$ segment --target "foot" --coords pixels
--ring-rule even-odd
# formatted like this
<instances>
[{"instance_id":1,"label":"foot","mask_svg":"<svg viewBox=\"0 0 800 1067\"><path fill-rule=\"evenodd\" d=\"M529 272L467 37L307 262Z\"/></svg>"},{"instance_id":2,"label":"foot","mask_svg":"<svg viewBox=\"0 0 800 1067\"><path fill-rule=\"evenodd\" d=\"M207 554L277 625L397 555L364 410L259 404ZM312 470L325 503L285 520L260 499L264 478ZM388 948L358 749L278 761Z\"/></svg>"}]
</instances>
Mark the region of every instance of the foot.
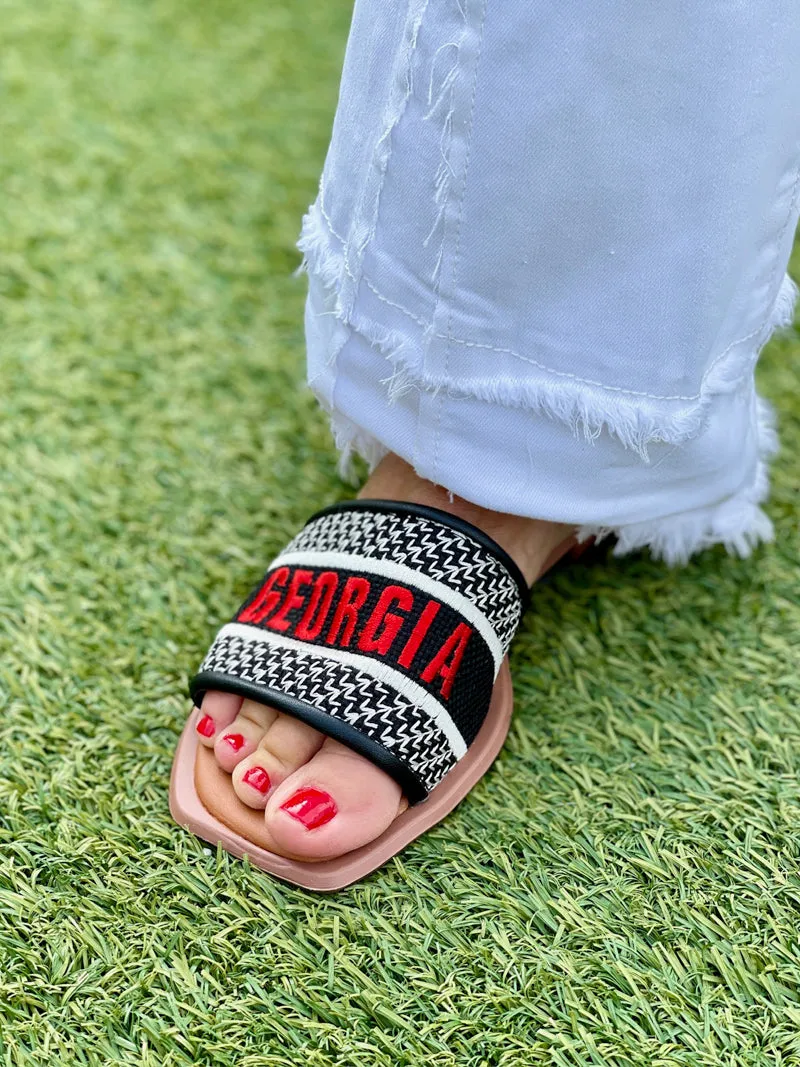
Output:
<instances>
[{"instance_id":1,"label":"foot","mask_svg":"<svg viewBox=\"0 0 800 1067\"><path fill-rule=\"evenodd\" d=\"M381 834L407 805L396 782L365 758L301 722L270 707L224 692L207 692L198 716L196 729L199 742L212 749L220 767L231 775L233 787L240 800L251 809L263 810L271 851L293 858L314 861L333 858L364 845ZM358 496L411 502L436 507L473 523L495 539L514 559L530 585L537 578L550 554L571 533L569 526L489 511L454 496L418 476L401 458L390 454L378 465Z\"/></svg>"}]
</instances>

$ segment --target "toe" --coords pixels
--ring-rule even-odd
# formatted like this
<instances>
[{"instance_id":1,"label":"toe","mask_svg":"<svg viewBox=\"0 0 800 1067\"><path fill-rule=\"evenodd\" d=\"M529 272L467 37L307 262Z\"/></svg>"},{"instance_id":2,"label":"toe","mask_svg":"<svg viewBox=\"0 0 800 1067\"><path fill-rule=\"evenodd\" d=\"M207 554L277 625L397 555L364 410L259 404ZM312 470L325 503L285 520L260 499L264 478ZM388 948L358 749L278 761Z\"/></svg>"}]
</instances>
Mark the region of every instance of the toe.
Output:
<instances>
[{"instance_id":1,"label":"toe","mask_svg":"<svg viewBox=\"0 0 800 1067\"><path fill-rule=\"evenodd\" d=\"M234 790L242 801L250 807L264 809L271 791L278 787L285 779L313 757L320 749L324 740L323 735L304 723L284 714L279 714L263 735L255 752L237 765L232 778Z\"/></svg>"},{"instance_id":2,"label":"toe","mask_svg":"<svg viewBox=\"0 0 800 1067\"><path fill-rule=\"evenodd\" d=\"M197 712L195 730L198 741L206 747L213 747L221 730L225 730L235 719L242 705L242 697L227 692L209 691L205 695L202 701L202 705Z\"/></svg>"},{"instance_id":3,"label":"toe","mask_svg":"<svg viewBox=\"0 0 800 1067\"><path fill-rule=\"evenodd\" d=\"M244 699L236 716L228 726L218 731L214 746L214 754L220 766L229 773L243 760L254 752L267 730L278 716L278 711L249 699Z\"/></svg>"},{"instance_id":4,"label":"toe","mask_svg":"<svg viewBox=\"0 0 800 1067\"><path fill-rule=\"evenodd\" d=\"M269 797L265 813L267 827L277 846L285 854L315 860L333 858L359 847L379 836L392 822L404 805L399 785L383 771L340 743L327 738L316 755L282 782Z\"/></svg>"}]
</instances>

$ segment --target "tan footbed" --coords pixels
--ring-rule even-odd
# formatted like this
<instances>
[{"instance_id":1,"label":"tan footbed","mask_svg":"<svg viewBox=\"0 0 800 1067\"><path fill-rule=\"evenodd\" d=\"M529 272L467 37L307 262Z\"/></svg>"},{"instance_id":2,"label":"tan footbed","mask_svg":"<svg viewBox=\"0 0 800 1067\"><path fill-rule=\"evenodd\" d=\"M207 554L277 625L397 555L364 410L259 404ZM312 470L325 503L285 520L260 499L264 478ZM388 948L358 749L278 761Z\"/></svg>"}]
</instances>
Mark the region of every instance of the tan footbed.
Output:
<instances>
[{"instance_id":1,"label":"tan footbed","mask_svg":"<svg viewBox=\"0 0 800 1067\"><path fill-rule=\"evenodd\" d=\"M246 855L251 863L263 870L295 885L322 892L338 890L361 879L386 862L414 839L446 816L485 773L500 751L508 731L513 705L511 679L508 663L504 661L496 682L488 715L468 752L421 804L409 808L395 819L384 833L366 845L332 860L310 862L286 859L262 847L266 832L263 812L250 809L239 800L233 790L230 776L218 766L212 752L197 741L195 728L198 712L189 716L176 752L170 787L170 809L174 819L199 837L240 857Z\"/></svg>"},{"instance_id":2,"label":"tan footbed","mask_svg":"<svg viewBox=\"0 0 800 1067\"><path fill-rule=\"evenodd\" d=\"M239 857L247 856L251 864L291 884L320 892L336 891L366 877L451 812L489 768L497 756L507 736L513 708L513 690L507 657L499 669L486 719L467 752L421 804L407 809L376 840L334 859L314 862L289 859L270 851L263 811L247 808L234 793L230 775L219 768L212 751L199 743L196 736L197 709L189 716L176 749L170 784L170 810L175 821L203 839ZM576 544L572 536L557 547L543 566L539 578Z\"/></svg>"}]
</instances>

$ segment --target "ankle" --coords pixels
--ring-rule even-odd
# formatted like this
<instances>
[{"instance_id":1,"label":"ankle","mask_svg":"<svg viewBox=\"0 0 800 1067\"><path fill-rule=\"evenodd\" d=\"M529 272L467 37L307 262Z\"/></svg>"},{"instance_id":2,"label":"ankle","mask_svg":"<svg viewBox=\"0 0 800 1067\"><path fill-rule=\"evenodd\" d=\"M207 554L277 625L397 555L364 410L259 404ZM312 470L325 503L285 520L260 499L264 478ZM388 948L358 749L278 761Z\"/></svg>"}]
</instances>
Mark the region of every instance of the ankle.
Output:
<instances>
[{"instance_id":1,"label":"ankle","mask_svg":"<svg viewBox=\"0 0 800 1067\"><path fill-rule=\"evenodd\" d=\"M473 524L495 539L515 560L529 584L533 583L553 551L574 529L571 525L492 511L452 494L445 488L420 477L409 464L394 454L388 454L377 466L359 493L359 497L370 497L401 500L438 508Z\"/></svg>"}]
</instances>

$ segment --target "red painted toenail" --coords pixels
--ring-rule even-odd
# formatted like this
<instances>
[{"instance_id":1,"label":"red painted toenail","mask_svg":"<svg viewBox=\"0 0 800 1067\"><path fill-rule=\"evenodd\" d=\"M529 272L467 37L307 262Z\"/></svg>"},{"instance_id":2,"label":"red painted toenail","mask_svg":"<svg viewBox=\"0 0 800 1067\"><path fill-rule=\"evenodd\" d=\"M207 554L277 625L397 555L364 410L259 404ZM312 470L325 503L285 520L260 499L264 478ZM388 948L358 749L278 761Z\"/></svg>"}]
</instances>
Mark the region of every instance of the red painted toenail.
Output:
<instances>
[{"instance_id":1,"label":"red painted toenail","mask_svg":"<svg viewBox=\"0 0 800 1067\"><path fill-rule=\"evenodd\" d=\"M281 809L300 821L307 829L311 830L323 825L332 819L338 810L333 798L327 793L313 788L305 788L298 791L282 805Z\"/></svg>"},{"instance_id":2,"label":"red painted toenail","mask_svg":"<svg viewBox=\"0 0 800 1067\"><path fill-rule=\"evenodd\" d=\"M246 740L244 736L240 734L227 734L222 739L232 748L234 752L238 752L245 744Z\"/></svg>"},{"instance_id":3,"label":"red painted toenail","mask_svg":"<svg viewBox=\"0 0 800 1067\"><path fill-rule=\"evenodd\" d=\"M258 766L254 766L247 770L242 780L260 793L265 794L270 790L270 779L268 774L264 768Z\"/></svg>"},{"instance_id":4,"label":"red painted toenail","mask_svg":"<svg viewBox=\"0 0 800 1067\"><path fill-rule=\"evenodd\" d=\"M196 729L198 733L205 737L209 737L213 735L216 729L215 723L212 717L206 714L201 718L197 724Z\"/></svg>"}]
</instances>

